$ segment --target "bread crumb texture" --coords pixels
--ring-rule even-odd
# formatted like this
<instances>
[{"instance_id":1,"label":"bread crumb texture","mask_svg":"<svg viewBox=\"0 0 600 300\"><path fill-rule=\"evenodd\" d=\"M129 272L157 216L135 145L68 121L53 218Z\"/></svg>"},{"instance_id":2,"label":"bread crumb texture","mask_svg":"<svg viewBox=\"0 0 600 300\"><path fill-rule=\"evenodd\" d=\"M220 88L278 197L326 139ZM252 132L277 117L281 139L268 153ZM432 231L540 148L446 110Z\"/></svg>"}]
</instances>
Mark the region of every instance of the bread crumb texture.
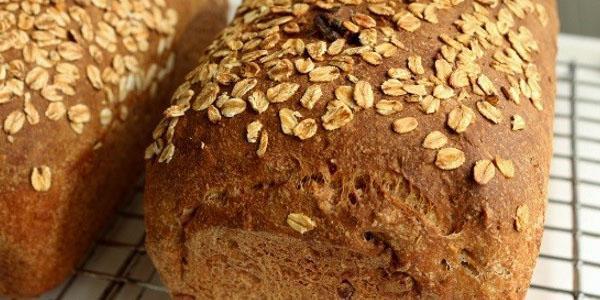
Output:
<instances>
[{"instance_id":1,"label":"bread crumb texture","mask_svg":"<svg viewBox=\"0 0 600 300\"><path fill-rule=\"evenodd\" d=\"M166 0L37 0L28 1L6 0L0 2L0 133L8 142L6 151L10 152L15 140L39 130L62 127L57 124L64 122L70 126L74 135L84 134L86 126L97 123L108 131L113 123L123 121L127 117L130 104L126 101L129 95L149 90L151 95L157 94L157 82L171 72L175 58L171 51L172 44L178 19L177 12L169 7ZM32 170L32 188L38 191L48 191L51 187L50 175L52 166L22 166ZM162 65L158 62L143 67L139 60L141 57L150 54L167 57ZM58 123L53 126L37 125L45 122ZM158 36L158 43L150 42ZM92 99L86 99L81 96L86 95Z\"/></svg>"},{"instance_id":2,"label":"bread crumb texture","mask_svg":"<svg viewBox=\"0 0 600 300\"><path fill-rule=\"evenodd\" d=\"M452 299L523 298L527 290L542 233L551 148L557 24L555 2L550 0L245 0L236 15L174 94L145 154L148 161L146 196L149 252L172 291L201 298L224 298L251 295L261 298L413 298ZM183 217L181 211L194 211Z\"/></svg>"}]
</instances>

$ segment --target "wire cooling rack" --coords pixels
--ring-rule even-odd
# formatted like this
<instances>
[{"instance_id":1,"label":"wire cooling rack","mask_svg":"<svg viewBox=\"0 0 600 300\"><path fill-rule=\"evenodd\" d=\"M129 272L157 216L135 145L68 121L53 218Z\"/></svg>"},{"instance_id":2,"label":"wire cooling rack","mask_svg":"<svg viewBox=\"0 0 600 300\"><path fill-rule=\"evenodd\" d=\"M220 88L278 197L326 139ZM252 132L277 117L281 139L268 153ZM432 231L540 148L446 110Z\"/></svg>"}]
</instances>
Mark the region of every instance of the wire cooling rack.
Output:
<instances>
[{"instance_id":1,"label":"wire cooling rack","mask_svg":"<svg viewBox=\"0 0 600 300\"><path fill-rule=\"evenodd\" d=\"M560 300L565 299L600 299L600 104L600 67L572 62L559 62L557 67L558 83L558 94L556 102L555 137L555 151L551 175L546 227L539 258L528 295L528 299ZM42 297L42 299L167 299L168 295L149 259L144 248L144 232L140 185L133 201L119 212L116 220L70 279L53 291Z\"/></svg>"}]
</instances>

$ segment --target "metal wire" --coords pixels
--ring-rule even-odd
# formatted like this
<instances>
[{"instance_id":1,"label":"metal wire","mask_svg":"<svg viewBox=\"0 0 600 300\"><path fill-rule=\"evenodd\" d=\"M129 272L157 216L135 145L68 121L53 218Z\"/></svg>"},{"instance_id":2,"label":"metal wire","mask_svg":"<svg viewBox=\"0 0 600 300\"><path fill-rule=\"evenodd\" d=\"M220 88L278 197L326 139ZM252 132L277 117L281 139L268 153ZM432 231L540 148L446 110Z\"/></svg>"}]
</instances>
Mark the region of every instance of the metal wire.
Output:
<instances>
[{"instance_id":1,"label":"metal wire","mask_svg":"<svg viewBox=\"0 0 600 300\"><path fill-rule=\"evenodd\" d=\"M570 114L557 113L557 117L568 119L570 127L569 133L555 133L555 137L569 139L571 155L555 154L555 158L569 160L571 169L570 176L551 175L551 180L570 182L572 189L570 201L549 198L548 203L555 205L570 207L572 216L571 228L566 228L549 225L545 226L546 232L561 232L572 236L572 253L571 257L546 254L540 254L540 258L551 261L572 264L573 280L571 289L539 284L532 284L531 289L559 295L570 296L574 299L600 299L600 294L596 294L586 291L582 285L583 275L582 268L587 267L600 269L600 262L589 261L582 257L582 237L600 238L600 232L595 232L583 229L581 225L581 212L585 209L595 211L600 211L600 206L580 202L579 186L584 185L600 187L599 181L580 179L578 163L587 163L600 165L599 159L579 157L580 143L584 142L600 145L600 139L578 134L579 122L586 122L600 124L600 119L579 116L577 104L596 105L600 110L600 100L577 97L577 85L587 85L600 88L600 81L596 83L577 79L577 70L588 70L600 72L600 67L570 62L559 62L558 67L568 67L568 76L559 78L559 82L570 83L570 92L567 98L569 102ZM77 270L75 275L65 283L52 299L72 299L68 295L70 290L75 286L78 278L85 278L102 281L106 283L99 293L99 299L113 299L122 298L123 291L128 287L134 287L138 290L130 298L137 299L143 299L148 292L158 292L152 298L168 298L167 289L156 280L157 276L156 272L153 268L142 278L133 275L134 271L143 260L149 264L144 246L144 233L140 237L135 240L126 242L112 239L107 236L97 242L96 248L91 252L86 260ZM88 263L92 258L99 247L115 248L127 251L127 255L115 272L99 271L88 267ZM137 210L126 209L119 212L119 218L126 220L142 220L143 216L138 206ZM142 193L140 188L137 193ZM139 195L137 201L141 201Z\"/></svg>"}]
</instances>

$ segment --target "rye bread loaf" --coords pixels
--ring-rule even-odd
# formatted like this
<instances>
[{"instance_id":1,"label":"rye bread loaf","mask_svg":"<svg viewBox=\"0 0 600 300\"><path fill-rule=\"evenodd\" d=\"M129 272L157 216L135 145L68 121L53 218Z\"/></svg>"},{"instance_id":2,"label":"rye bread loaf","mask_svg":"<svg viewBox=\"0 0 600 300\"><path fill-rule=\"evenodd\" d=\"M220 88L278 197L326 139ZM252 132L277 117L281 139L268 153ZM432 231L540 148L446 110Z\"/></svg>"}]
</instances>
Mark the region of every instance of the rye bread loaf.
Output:
<instances>
[{"instance_id":1,"label":"rye bread loaf","mask_svg":"<svg viewBox=\"0 0 600 300\"><path fill-rule=\"evenodd\" d=\"M154 133L155 141L149 148L145 194L147 249L173 296L201 299L336 299L422 298L427 299L519 299L525 297L538 253L543 226L552 142L557 24L556 1L548 0L286 1L245 0L234 19L176 93Z\"/></svg>"},{"instance_id":2,"label":"rye bread loaf","mask_svg":"<svg viewBox=\"0 0 600 300\"><path fill-rule=\"evenodd\" d=\"M151 137L151 132L176 84L197 63L197 58L190 49L192 43L195 51L201 51L226 24L226 2L219 0L54 0L15 1L0 1L0 193L0 295L33 296L55 286L71 273L105 224L142 174L144 162L141 156ZM204 20L204 30L187 37L186 52L178 56L175 49L187 25L198 12L198 20Z\"/></svg>"}]
</instances>

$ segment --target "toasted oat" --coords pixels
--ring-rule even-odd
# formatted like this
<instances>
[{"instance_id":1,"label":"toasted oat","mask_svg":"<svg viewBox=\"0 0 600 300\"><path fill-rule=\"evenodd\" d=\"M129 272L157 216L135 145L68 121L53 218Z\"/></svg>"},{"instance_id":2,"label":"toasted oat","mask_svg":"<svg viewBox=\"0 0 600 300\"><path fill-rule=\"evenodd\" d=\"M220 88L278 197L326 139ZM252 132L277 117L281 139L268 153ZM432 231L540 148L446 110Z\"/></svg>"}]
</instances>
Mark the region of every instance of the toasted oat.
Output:
<instances>
[{"instance_id":1,"label":"toasted oat","mask_svg":"<svg viewBox=\"0 0 600 300\"><path fill-rule=\"evenodd\" d=\"M366 52L362 52L361 55L362 59L369 63L369 64L376 65L380 65L383 61L383 57L378 53L374 51L364 51Z\"/></svg>"},{"instance_id":2,"label":"toasted oat","mask_svg":"<svg viewBox=\"0 0 600 300\"><path fill-rule=\"evenodd\" d=\"M439 131L431 131L425 138L422 144L423 147L427 149L433 149L431 150L439 149L446 145L448 141L448 139L444 134Z\"/></svg>"},{"instance_id":3,"label":"toasted oat","mask_svg":"<svg viewBox=\"0 0 600 300\"><path fill-rule=\"evenodd\" d=\"M84 52L83 48L76 43L72 42L62 42L58 47L58 52L61 56L64 59L68 61L75 61L81 59L83 56Z\"/></svg>"},{"instance_id":4,"label":"toasted oat","mask_svg":"<svg viewBox=\"0 0 600 300\"><path fill-rule=\"evenodd\" d=\"M43 97L47 100L52 102L61 101L64 99L64 95L59 94L60 88L56 85L47 85L42 89L41 93L42 97Z\"/></svg>"},{"instance_id":5,"label":"toasted oat","mask_svg":"<svg viewBox=\"0 0 600 300\"><path fill-rule=\"evenodd\" d=\"M263 124L259 121L261 120L255 120L247 125L246 130L247 128L247 135L246 133L247 141L250 143L256 143L259 137L259 134L263 127Z\"/></svg>"},{"instance_id":6,"label":"toasted oat","mask_svg":"<svg viewBox=\"0 0 600 300\"><path fill-rule=\"evenodd\" d=\"M33 168L31 174L31 184L35 191L40 192L44 192L48 191L51 187L52 180L52 174L51 169L47 166L43 165L43 166Z\"/></svg>"},{"instance_id":7,"label":"toasted oat","mask_svg":"<svg viewBox=\"0 0 600 300\"><path fill-rule=\"evenodd\" d=\"M192 104L192 108L195 110L205 110L217 100L217 96L219 93L219 85L213 82L210 82L205 85L200 92Z\"/></svg>"},{"instance_id":8,"label":"toasted oat","mask_svg":"<svg viewBox=\"0 0 600 300\"><path fill-rule=\"evenodd\" d=\"M467 74L464 70L460 69L458 69L452 73L449 80L450 85L455 88L461 88L469 86L469 79Z\"/></svg>"},{"instance_id":9,"label":"toasted oat","mask_svg":"<svg viewBox=\"0 0 600 300\"><path fill-rule=\"evenodd\" d=\"M329 61L329 65L339 68L341 71L349 73L352 72L354 64L354 60L350 56L346 55L338 55L333 57L332 57L330 63Z\"/></svg>"},{"instance_id":10,"label":"toasted oat","mask_svg":"<svg viewBox=\"0 0 600 300\"><path fill-rule=\"evenodd\" d=\"M5 87L0 87L0 104L2 104L10 102L12 99L12 93L8 87L4 86Z\"/></svg>"},{"instance_id":11,"label":"toasted oat","mask_svg":"<svg viewBox=\"0 0 600 300\"><path fill-rule=\"evenodd\" d=\"M303 106L308 109L312 109L319 100L323 94L319 85L315 84L308 87L305 92L303 96L301 97L300 101Z\"/></svg>"},{"instance_id":12,"label":"toasted oat","mask_svg":"<svg viewBox=\"0 0 600 300\"><path fill-rule=\"evenodd\" d=\"M387 42L385 42L375 46L374 50L383 57L385 58L389 58L393 56L397 53L398 48L394 44Z\"/></svg>"},{"instance_id":13,"label":"toasted oat","mask_svg":"<svg viewBox=\"0 0 600 300\"><path fill-rule=\"evenodd\" d=\"M239 81L235 84L231 92L231 97L241 98L245 96L245 94L252 90L256 85L258 81L254 78L248 78Z\"/></svg>"},{"instance_id":14,"label":"toasted oat","mask_svg":"<svg viewBox=\"0 0 600 300\"><path fill-rule=\"evenodd\" d=\"M82 104L79 104L72 106L68 109L67 114L68 117L71 122L76 123L86 123L90 121L91 119L91 114L89 109L86 105Z\"/></svg>"},{"instance_id":15,"label":"toasted oat","mask_svg":"<svg viewBox=\"0 0 600 300\"><path fill-rule=\"evenodd\" d=\"M356 24L365 28L372 28L376 26L376 22L373 18L368 15L360 13L357 13L352 16L352 19Z\"/></svg>"},{"instance_id":16,"label":"toasted oat","mask_svg":"<svg viewBox=\"0 0 600 300\"><path fill-rule=\"evenodd\" d=\"M268 89L266 95L269 102L274 103L279 103L284 102L288 100L296 93L300 86L299 84L286 82L277 85Z\"/></svg>"},{"instance_id":17,"label":"toasted oat","mask_svg":"<svg viewBox=\"0 0 600 300\"><path fill-rule=\"evenodd\" d=\"M108 108L103 108L100 112L100 117L99 117L101 125L106 126L110 124L112 120L113 116L112 110Z\"/></svg>"},{"instance_id":18,"label":"toasted oat","mask_svg":"<svg viewBox=\"0 0 600 300\"><path fill-rule=\"evenodd\" d=\"M317 225L316 222L309 217L301 213L290 213L287 218L287 224L294 230L302 234L310 231L315 229Z\"/></svg>"},{"instance_id":19,"label":"toasted oat","mask_svg":"<svg viewBox=\"0 0 600 300\"><path fill-rule=\"evenodd\" d=\"M399 112L403 110L403 103L397 100L389 100L383 99L379 101L378 101L376 105L375 106L378 113L385 116L391 115Z\"/></svg>"},{"instance_id":20,"label":"toasted oat","mask_svg":"<svg viewBox=\"0 0 600 300\"><path fill-rule=\"evenodd\" d=\"M417 75L423 75L425 72L424 68L422 64L422 59L421 57L417 55L413 55L408 58L408 66L411 71L412 72Z\"/></svg>"},{"instance_id":21,"label":"toasted oat","mask_svg":"<svg viewBox=\"0 0 600 300\"><path fill-rule=\"evenodd\" d=\"M269 102L267 99L265 94L261 91L254 91L248 98L248 102L250 103L253 110L260 114L261 113L267 110L268 106L269 106Z\"/></svg>"},{"instance_id":22,"label":"toasted oat","mask_svg":"<svg viewBox=\"0 0 600 300\"><path fill-rule=\"evenodd\" d=\"M408 93L412 95L423 96L427 95L428 93L425 85L421 84L405 84L407 85L403 85L403 89Z\"/></svg>"},{"instance_id":23,"label":"toasted oat","mask_svg":"<svg viewBox=\"0 0 600 300\"><path fill-rule=\"evenodd\" d=\"M86 69L87 75L88 78L90 82L95 89L100 90L102 89L104 85L102 79L100 70L94 65L88 65Z\"/></svg>"},{"instance_id":24,"label":"toasted oat","mask_svg":"<svg viewBox=\"0 0 600 300\"><path fill-rule=\"evenodd\" d=\"M515 228L518 232L522 232L523 231L528 227L529 223L529 218L530 214L528 206L524 204L518 207L516 211L515 222Z\"/></svg>"},{"instance_id":25,"label":"toasted oat","mask_svg":"<svg viewBox=\"0 0 600 300\"><path fill-rule=\"evenodd\" d=\"M30 70L25 79L25 83L33 90L41 90L48 82L49 78L49 74L44 68L38 67L36 67L31 70Z\"/></svg>"},{"instance_id":26,"label":"toasted oat","mask_svg":"<svg viewBox=\"0 0 600 300\"><path fill-rule=\"evenodd\" d=\"M371 84L365 81L359 81L355 84L353 95L354 99L358 106L365 108L371 108L374 103L374 96Z\"/></svg>"},{"instance_id":27,"label":"toasted oat","mask_svg":"<svg viewBox=\"0 0 600 300\"><path fill-rule=\"evenodd\" d=\"M298 118L301 118L302 116L300 112L292 110L288 108L282 108L279 112L279 116L282 130L285 134L292 135L294 129L298 124L299 123Z\"/></svg>"},{"instance_id":28,"label":"toasted oat","mask_svg":"<svg viewBox=\"0 0 600 300\"><path fill-rule=\"evenodd\" d=\"M277 60L269 63L268 68L267 74L271 80L279 82L287 81L294 72L294 66L290 60L286 59L280 59L282 60Z\"/></svg>"},{"instance_id":29,"label":"toasted oat","mask_svg":"<svg viewBox=\"0 0 600 300\"><path fill-rule=\"evenodd\" d=\"M306 44L306 49L310 57L316 61L322 61L324 58L324 54L326 53L327 47L326 43L323 41L317 41L317 42Z\"/></svg>"},{"instance_id":30,"label":"toasted oat","mask_svg":"<svg viewBox=\"0 0 600 300\"><path fill-rule=\"evenodd\" d=\"M515 131L522 130L526 128L526 123L524 119L519 115L517 114L512 116L512 122L511 120L512 126L512 130Z\"/></svg>"},{"instance_id":31,"label":"toasted oat","mask_svg":"<svg viewBox=\"0 0 600 300\"><path fill-rule=\"evenodd\" d=\"M303 59L305 58L299 58L294 61L294 64L298 72L302 74L307 74L312 71L315 67L315 66L313 62L310 58Z\"/></svg>"},{"instance_id":32,"label":"toasted oat","mask_svg":"<svg viewBox=\"0 0 600 300\"><path fill-rule=\"evenodd\" d=\"M436 60L434 64L435 64L436 74L437 78L444 82L446 82L451 75L453 71L452 69L452 65L445 60L443 59L440 59Z\"/></svg>"},{"instance_id":33,"label":"toasted oat","mask_svg":"<svg viewBox=\"0 0 600 300\"><path fill-rule=\"evenodd\" d=\"M435 164L437 167L443 170L453 170L458 168L465 163L466 158L464 152L458 149L454 148L444 148L439 150L436 157Z\"/></svg>"},{"instance_id":34,"label":"toasted oat","mask_svg":"<svg viewBox=\"0 0 600 300\"><path fill-rule=\"evenodd\" d=\"M169 163L172 159L174 155L175 151L175 147L174 144L170 143L165 146L165 147L162 151L159 157L158 161L161 163Z\"/></svg>"},{"instance_id":35,"label":"toasted oat","mask_svg":"<svg viewBox=\"0 0 600 300\"><path fill-rule=\"evenodd\" d=\"M321 118L323 123L323 127L327 130L333 130L341 128L352 120L354 116L352 110L343 102L339 100L335 100L328 103L326 112Z\"/></svg>"},{"instance_id":36,"label":"toasted oat","mask_svg":"<svg viewBox=\"0 0 600 300\"><path fill-rule=\"evenodd\" d=\"M166 117L171 118L179 117L183 116L190 106L188 103L182 103L180 104L176 104L172 105L166 109L163 113Z\"/></svg>"},{"instance_id":37,"label":"toasted oat","mask_svg":"<svg viewBox=\"0 0 600 300\"><path fill-rule=\"evenodd\" d=\"M482 74L477 78L477 83L486 95L497 95L497 91L495 85L486 75Z\"/></svg>"},{"instance_id":38,"label":"toasted oat","mask_svg":"<svg viewBox=\"0 0 600 300\"><path fill-rule=\"evenodd\" d=\"M403 89L404 85L400 80L394 79L389 79L385 81L382 83L381 88L384 94L390 96L401 96L407 94L407 92Z\"/></svg>"},{"instance_id":39,"label":"toasted oat","mask_svg":"<svg viewBox=\"0 0 600 300\"><path fill-rule=\"evenodd\" d=\"M40 120L39 113L36 108L33 104L31 100L31 95L30 93L26 93L24 99L24 113L25 111L27 121L32 125L38 124Z\"/></svg>"},{"instance_id":40,"label":"toasted oat","mask_svg":"<svg viewBox=\"0 0 600 300\"><path fill-rule=\"evenodd\" d=\"M439 108L441 103L440 99L434 97L430 95L426 95L428 96L423 97L419 102L421 110L425 113L428 114L432 114L438 111Z\"/></svg>"},{"instance_id":41,"label":"toasted oat","mask_svg":"<svg viewBox=\"0 0 600 300\"><path fill-rule=\"evenodd\" d=\"M309 80L312 82L330 82L338 78L340 74L339 70L337 67L329 66L320 66L322 67L317 67L311 71L310 70L309 76Z\"/></svg>"},{"instance_id":42,"label":"toasted oat","mask_svg":"<svg viewBox=\"0 0 600 300\"><path fill-rule=\"evenodd\" d=\"M335 41L331 43L327 51L327 54L332 55L337 55L341 53L346 43L346 40L341 38L340 39L336 39Z\"/></svg>"},{"instance_id":43,"label":"toasted oat","mask_svg":"<svg viewBox=\"0 0 600 300\"><path fill-rule=\"evenodd\" d=\"M221 122L222 117L221 113L218 108L213 105L210 105L207 110L207 114L208 118L211 123L218 123L220 120Z\"/></svg>"},{"instance_id":44,"label":"toasted oat","mask_svg":"<svg viewBox=\"0 0 600 300\"><path fill-rule=\"evenodd\" d=\"M448 99L454 96L455 94L454 90L451 88L440 84L435 87L433 92L433 96L435 96L435 97L443 100Z\"/></svg>"},{"instance_id":45,"label":"toasted oat","mask_svg":"<svg viewBox=\"0 0 600 300\"><path fill-rule=\"evenodd\" d=\"M515 176L515 172L514 165L512 160L507 160L497 156L495 159L495 163L498 168L498 169L502 174L504 176L507 178L512 178Z\"/></svg>"},{"instance_id":46,"label":"toasted oat","mask_svg":"<svg viewBox=\"0 0 600 300\"><path fill-rule=\"evenodd\" d=\"M353 109L357 108L357 106L353 101L353 96L354 88L351 86L341 85L343 86L338 86L335 90L334 94L336 99L341 101L348 106Z\"/></svg>"},{"instance_id":47,"label":"toasted oat","mask_svg":"<svg viewBox=\"0 0 600 300\"><path fill-rule=\"evenodd\" d=\"M225 117L230 118L245 111L247 106L246 102L242 99L238 98L227 98L229 99L225 100L220 108L221 110L221 114Z\"/></svg>"},{"instance_id":48,"label":"toasted oat","mask_svg":"<svg viewBox=\"0 0 600 300\"><path fill-rule=\"evenodd\" d=\"M410 132L414 130L418 127L418 121L413 117L404 117L406 118L401 118L394 121L393 124L393 130L397 133L402 134Z\"/></svg>"},{"instance_id":49,"label":"toasted oat","mask_svg":"<svg viewBox=\"0 0 600 300\"><path fill-rule=\"evenodd\" d=\"M493 163L489 160L480 160L476 162L473 171L473 175L476 182L482 185L489 183L495 176L495 167Z\"/></svg>"},{"instance_id":50,"label":"toasted oat","mask_svg":"<svg viewBox=\"0 0 600 300\"><path fill-rule=\"evenodd\" d=\"M374 14L382 16L391 16L395 14L395 12L393 8L385 4L378 3L380 4L373 4L368 6L369 11L370 11Z\"/></svg>"},{"instance_id":51,"label":"toasted oat","mask_svg":"<svg viewBox=\"0 0 600 300\"><path fill-rule=\"evenodd\" d=\"M487 101L478 101L476 106L481 114L489 120L493 122L495 124L499 124L501 121L503 116L501 110L500 110L491 104Z\"/></svg>"},{"instance_id":52,"label":"toasted oat","mask_svg":"<svg viewBox=\"0 0 600 300\"><path fill-rule=\"evenodd\" d=\"M460 105L452 110L448 115L448 119L447 122L448 126L458 133L462 133L466 131L469 126L474 120L474 114L472 110L468 107L464 105Z\"/></svg>"},{"instance_id":53,"label":"toasted oat","mask_svg":"<svg viewBox=\"0 0 600 300\"><path fill-rule=\"evenodd\" d=\"M406 13L399 14L393 17L399 27L409 32L413 32L417 30L421 25L421 23L419 19L415 17L412 13L408 12L404 12Z\"/></svg>"},{"instance_id":54,"label":"toasted oat","mask_svg":"<svg viewBox=\"0 0 600 300\"><path fill-rule=\"evenodd\" d=\"M390 68L387 73L388 76L394 79L405 80L411 79L412 75L408 70L401 68Z\"/></svg>"},{"instance_id":55,"label":"toasted oat","mask_svg":"<svg viewBox=\"0 0 600 300\"><path fill-rule=\"evenodd\" d=\"M360 27L356 24L348 20L346 20L342 22L342 26L350 32L354 33L358 33L360 31Z\"/></svg>"},{"instance_id":56,"label":"toasted oat","mask_svg":"<svg viewBox=\"0 0 600 300\"><path fill-rule=\"evenodd\" d=\"M258 157L261 158L265 155L267 150L269 138L268 137L268 133L266 130L262 130L262 131L258 147L257 152L256 152Z\"/></svg>"},{"instance_id":57,"label":"toasted oat","mask_svg":"<svg viewBox=\"0 0 600 300\"><path fill-rule=\"evenodd\" d=\"M65 105L61 102L53 102L48 105L48 106L45 113L46 117L50 119L51 120L56 121L62 118L66 113L66 109Z\"/></svg>"},{"instance_id":58,"label":"toasted oat","mask_svg":"<svg viewBox=\"0 0 600 300\"><path fill-rule=\"evenodd\" d=\"M296 125L293 130L294 135L302 140L304 140L308 139L312 137L316 134L318 128L317 124L315 120L311 118L308 118L303 120Z\"/></svg>"},{"instance_id":59,"label":"toasted oat","mask_svg":"<svg viewBox=\"0 0 600 300\"><path fill-rule=\"evenodd\" d=\"M4 121L4 125L3 127L5 132L10 135L14 135L22 129L24 125L26 120L26 116L23 112L19 110L14 110L16 111L13 111L8 115Z\"/></svg>"}]
</instances>

